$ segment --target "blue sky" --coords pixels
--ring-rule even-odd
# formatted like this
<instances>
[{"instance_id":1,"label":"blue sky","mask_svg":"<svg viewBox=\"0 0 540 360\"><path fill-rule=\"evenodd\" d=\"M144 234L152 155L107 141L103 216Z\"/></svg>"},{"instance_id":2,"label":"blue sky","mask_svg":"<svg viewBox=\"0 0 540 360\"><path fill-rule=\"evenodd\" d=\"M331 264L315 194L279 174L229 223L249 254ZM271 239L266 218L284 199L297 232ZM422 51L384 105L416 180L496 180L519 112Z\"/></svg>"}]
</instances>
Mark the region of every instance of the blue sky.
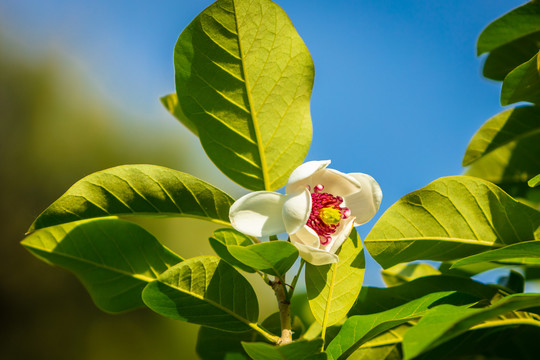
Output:
<instances>
[{"instance_id":1,"label":"blue sky","mask_svg":"<svg viewBox=\"0 0 540 360\"><path fill-rule=\"evenodd\" d=\"M510 0L402 1L335 1L276 0L288 14L311 52L316 68L315 86L312 97L313 141L307 160L332 159L332 167L344 172L364 172L376 177L384 191L382 211L407 193L425 185L436 178L461 173L461 159L469 139L483 122L500 111L500 84L481 78L481 59L475 57L476 37L487 24L523 2ZM163 111L157 99L174 90L173 48L180 31L212 1L131 1L3 0L0 4L0 28L9 39L29 51L57 51L78 62L99 91L119 108L135 114L153 126L161 126L165 131L179 125ZM363 238L372 226L372 222L358 230ZM196 146L197 142L187 133L182 136ZM378 283L375 274L367 282Z\"/></svg>"}]
</instances>

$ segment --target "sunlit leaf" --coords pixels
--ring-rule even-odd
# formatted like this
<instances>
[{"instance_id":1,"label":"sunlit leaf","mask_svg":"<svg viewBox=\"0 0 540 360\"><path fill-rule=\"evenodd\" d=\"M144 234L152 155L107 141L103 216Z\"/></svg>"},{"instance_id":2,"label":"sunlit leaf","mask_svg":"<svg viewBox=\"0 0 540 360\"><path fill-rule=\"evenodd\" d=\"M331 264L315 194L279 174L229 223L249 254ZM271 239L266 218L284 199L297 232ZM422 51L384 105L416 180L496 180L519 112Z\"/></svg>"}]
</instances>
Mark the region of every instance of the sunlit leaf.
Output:
<instances>
[{"instance_id":1,"label":"sunlit leaf","mask_svg":"<svg viewBox=\"0 0 540 360\"><path fill-rule=\"evenodd\" d=\"M179 121L185 126L194 134L198 137L198 131L195 125L183 112L181 107L178 103L178 96L174 93L161 97L160 100L164 107Z\"/></svg>"},{"instance_id":2,"label":"sunlit leaf","mask_svg":"<svg viewBox=\"0 0 540 360\"><path fill-rule=\"evenodd\" d=\"M306 263L305 277L306 287L310 307L316 320L323 325L323 328L334 324L344 318L354 303L362 287L363 280L365 269L365 262L362 244L357 232L353 229L349 237L342 246L339 253L339 259L338 263L320 266L316 266Z\"/></svg>"},{"instance_id":3,"label":"sunlit leaf","mask_svg":"<svg viewBox=\"0 0 540 360\"><path fill-rule=\"evenodd\" d=\"M505 106L516 102L525 101L540 104L540 61L539 60L538 53L525 63L519 66L509 73L504 80L501 92L501 105Z\"/></svg>"},{"instance_id":4,"label":"sunlit leaf","mask_svg":"<svg viewBox=\"0 0 540 360\"><path fill-rule=\"evenodd\" d=\"M329 359L346 358L360 346L380 334L392 328L422 316L433 306L440 304L471 304L471 297L457 293L454 291L446 291L432 293L399 306L380 313L352 316L343 325L339 333L332 341L326 349Z\"/></svg>"},{"instance_id":5,"label":"sunlit leaf","mask_svg":"<svg viewBox=\"0 0 540 360\"><path fill-rule=\"evenodd\" d=\"M255 292L247 280L230 265L214 256L202 256L189 259L171 268L160 275L158 279L148 284L143 292L143 301L150 308L160 314L174 319L191 322L221 330L236 332L248 331L253 328L258 318L258 302Z\"/></svg>"},{"instance_id":6,"label":"sunlit leaf","mask_svg":"<svg viewBox=\"0 0 540 360\"><path fill-rule=\"evenodd\" d=\"M264 272L271 275L281 276L287 272L294 263L298 257L298 251L296 247L290 243L285 241L270 241L246 246L230 245L226 248L232 256L242 263L250 267Z\"/></svg>"},{"instance_id":7,"label":"sunlit leaf","mask_svg":"<svg viewBox=\"0 0 540 360\"><path fill-rule=\"evenodd\" d=\"M138 225L118 219L104 218L93 220L84 220L55 226L39 230L26 237L22 243L28 250L41 259L69 270L77 276L87 289L96 305L106 312L121 312L133 309L144 305L141 298L141 292L146 285L157 278L159 274L183 260L163 246L149 233Z\"/></svg>"},{"instance_id":8,"label":"sunlit leaf","mask_svg":"<svg viewBox=\"0 0 540 360\"><path fill-rule=\"evenodd\" d=\"M507 318L503 319L497 318L513 311L540 306L540 294L514 294L505 297L492 305L484 308L469 308L465 306L441 305L436 307L423 316L419 323L408 331L404 336L403 347L405 359L411 359L426 351L435 347L465 332L474 326L482 324L482 327L511 326L522 324L540 327L540 320L525 316L518 318Z\"/></svg>"},{"instance_id":9,"label":"sunlit leaf","mask_svg":"<svg viewBox=\"0 0 540 360\"><path fill-rule=\"evenodd\" d=\"M420 277L432 275L437 275L441 273L432 266L424 263L418 264L399 264L387 269L382 271L381 273L383 280L388 287L399 285L413 280Z\"/></svg>"},{"instance_id":10,"label":"sunlit leaf","mask_svg":"<svg viewBox=\"0 0 540 360\"><path fill-rule=\"evenodd\" d=\"M219 0L198 15L181 34L176 45L174 58L178 99L182 111L197 128L202 145L211 160L230 178L245 187L254 190L270 190L279 188L284 185L290 173L303 161L310 145L312 133L309 105L314 75L314 69L310 54L284 11L270 0Z\"/></svg>"},{"instance_id":11,"label":"sunlit leaf","mask_svg":"<svg viewBox=\"0 0 540 360\"><path fill-rule=\"evenodd\" d=\"M348 359L355 360L402 360L401 343L405 332L409 330L413 324L409 323L415 321L410 321L384 332L358 347L349 355Z\"/></svg>"},{"instance_id":12,"label":"sunlit leaf","mask_svg":"<svg viewBox=\"0 0 540 360\"><path fill-rule=\"evenodd\" d=\"M299 341L286 345L278 347L264 343L249 343L243 342L242 345L249 356L254 360L307 360L320 353L322 346L322 340L318 339L319 340L307 341ZM320 357L321 360L326 357Z\"/></svg>"},{"instance_id":13,"label":"sunlit leaf","mask_svg":"<svg viewBox=\"0 0 540 360\"><path fill-rule=\"evenodd\" d=\"M482 262L502 260L509 260L517 258L536 258L540 259L540 241L530 241L509 245L499 249L488 251L461 259L455 262L451 267L454 268Z\"/></svg>"},{"instance_id":14,"label":"sunlit leaf","mask_svg":"<svg viewBox=\"0 0 540 360\"><path fill-rule=\"evenodd\" d=\"M233 229L220 229L213 232L212 236L209 240L211 246L218 256L230 264L244 271L251 273L256 271L252 268L239 261L229 252L227 246L232 245L245 246L252 245L253 241L247 236Z\"/></svg>"},{"instance_id":15,"label":"sunlit leaf","mask_svg":"<svg viewBox=\"0 0 540 360\"><path fill-rule=\"evenodd\" d=\"M366 248L378 263L387 268L403 262L418 260L451 260L518 242L540 239L540 212L513 199L492 183L477 178L462 176L439 178L425 187L405 196L387 210L374 226L365 241Z\"/></svg>"},{"instance_id":16,"label":"sunlit leaf","mask_svg":"<svg viewBox=\"0 0 540 360\"><path fill-rule=\"evenodd\" d=\"M540 31L540 3L535 1L531 1L511 11L492 22L483 30L478 39L477 44L477 54L480 55L487 52L490 52L504 45L533 33Z\"/></svg>"},{"instance_id":17,"label":"sunlit leaf","mask_svg":"<svg viewBox=\"0 0 540 360\"><path fill-rule=\"evenodd\" d=\"M528 181L528 185L531 187L536 187L540 185L540 173L533 178Z\"/></svg>"},{"instance_id":18,"label":"sunlit leaf","mask_svg":"<svg viewBox=\"0 0 540 360\"><path fill-rule=\"evenodd\" d=\"M94 173L80 180L41 214L30 227L29 232L46 227L83 219L122 215L153 216L174 216L198 218L229 226L228 210L234 201L230 196L213 186L191 175L159 166L149 165L124 165Z\"/></svg>"}]
</instances>

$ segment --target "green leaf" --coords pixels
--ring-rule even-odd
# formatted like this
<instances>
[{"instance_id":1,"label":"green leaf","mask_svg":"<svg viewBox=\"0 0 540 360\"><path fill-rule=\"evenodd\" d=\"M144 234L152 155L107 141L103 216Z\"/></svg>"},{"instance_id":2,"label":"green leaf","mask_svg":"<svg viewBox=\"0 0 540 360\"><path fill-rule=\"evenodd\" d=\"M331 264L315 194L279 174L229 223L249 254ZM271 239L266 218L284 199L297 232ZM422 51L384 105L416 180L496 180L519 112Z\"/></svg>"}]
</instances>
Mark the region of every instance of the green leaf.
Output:
<instances>
[{"instance_id":1,"label":"green leaf","mask_svg":"<svg viewBox=\"0 0 540 360\"><path fill-rule=\"evenodd\" d=\"M371 340L363 344L350 354L349 359L354 360L402 360L401 344L404 334L412 325L408 322L391 329L375 337Z\"/></svg>"},{"instance_id":2,"label":"green leaf","mask_svg":"<svg viewBox=\"0 0 540 360\"><path fill-rule=\"evenodd\" d=\"M194 134L198 137L198 131L195 125L183 112L181 107L178 103L178 96L174 93L161 97L160 100L164 107L179 121Z\"/></svg>"},{"instance_id":3,"label":"green leaf","mask_svg":"<svg viewBox=\"0 0 540 360\"><path fill-rule=\"evenodd\" d=\"M443 303L463 304L464 303L470 304L470 297L466 296L462 296L454 291L439 292L432 293L399 306L380 313L352 316L345 322L337 336L332 341L329 345L326 350L329 359L345 359L360 346L380 334L392 328L422 316L425 313L433 306Z\"/></svg>"},{"instance_id":4,"label":"green leaf","mask_svg":"<svg viewBox=\"0 0 540 360\"><path fill-rule=\"evenodd\" d=\"M409 282L417 278L432 275L439 275L440 271L428 264L422 263L417 264L399 264L392 267L381 272L382 278L386 285L390 287L393 286L400 285L404 283Z\"/></svg>"},{"instance_id":5,"label":"green leaf","mask_svg":"<svg viewBox=\"0 0 540 360\"><path fill-rule=\"evenodd\" d=\"M505 260L510 260L518 258L540 258L540 241L529 241L510 245L499 249L488 251L461 259L456 262L452 265L452 268L457 268L463 266L490 261Z\"/></svg>"},{"instance_id":6,"label":"green leaf","mask_svg":"<svg viewBox=\"0 0 540 360\"><path fill-rule=\"evenodd\" d=\"M281 318L279 312L275 312L269 316L261 323L261 327L267 330L273 334L281 334ZM304 333L305 329L304 325L299 317L291 314L292 318L292 329L291 327L292 333L292 337L293 341L298 339ZM264 340L263 338L259 340Z\"/></svg>"},{"instance_id":7,"label":"green leaf","mask_svg":"<svg viewBox=\"0 0 540 360\"><path fill-rule=\"evenodd\" d=\"M298 251L296 247L290 243L285 241L272 241L245 246L231 245L227 246L227 249L233 257L242 263L252 268L263 271L268 274L280 277L287 272L294 263L298 257Z\"/></svg>"},{"instance_id":8,"label":"green leaf","mask_svg":"<svg viewBox=\"0 0 540 360\"><path fill-rule=\"evenodd\" d=\"M503 81L506 76L514 69L528 60L537 53L540 41L540 32L536 32L508 43L491 51L484 63L483 68L483 75L488 78L499 81Z\"/></svg>"},{"instance_id":9,"label":"green leaf","mask_svg":"<svg viewBox=\"0 0 540 360\"><path fill-rule=\"evenodd\" d=\"M528 185L531 187L536 187L540 185L540 174L537 175L528 181Z\"/></svg>"},{"instance_id":10,"label":"green leaf","mask_svg":"<svg viewBox=\"0 0 540 360\"><path fill-rule=\"evenodd\" d=\"M320 266L316 266L306 263L305 278L306 288L311 310L317 322L322 324L323 329L336 323L344 318L356 300L361 289L365 270L365 262L362 244L357 232L353 229L349 237L344 243L339 252L339 259L338 263Z\"/></svg>"},{"instance_id":11,"label":"green leaf","mask_svg":"<svg viewBox=\"0 0 540 360\"><path fill-rule=\"evenodd\" d=\"M235 333L222 331L202 326L201 326L199 330L196 346L197 353L202 360L238 360L249 359L241 344L242 341L253 341L255 337L255 332L249 332Z\"/></svg>"},{"instance_id":12,"label":"green leaf","mask_svg":"<svg viewBox=\"0 0 540 360\"><path fill-rule=\"evenodd\" d=\"M197 16L181 34L176 45L174 59L178 100L183 113L195 124L204 150L217 167L238 184L253 190L274 190L284 185L289 175L305 158L311 141L312 131L309 104L314 76L314 68L309 52L284 11L270 0L218 0Z\"/></svg>"},{"instance_id":13,"label":"green leaf","mask_svg":"<svg viewBox=\"0 0 540 360\"><path fill-rule=\"evenodd\" d=\"M387 210L374 226L365 241L366 248L378 263L387 268L403 262L418 260L436 260L443 261L455 259L517 242L540 239L540 212L513 199L492 183L480 179L463 176L439 178L425 187L405 196Z\"/></svg>"},{"instance_id":14,"label":"green leaf","mask_svg":"<svg viewBox=\"0 0 540 360\"><path fill-rule=\"evenodd\" d=\"M512 326L522 324L540 327L540 321L527 317L498 319L498 317L513 311L520 310L540 305L540 294L515 294L507 296L490 306L485 308L472 308L449 305L441 305L436 307L430 311L421 319L417 325L412 328L405 334L403 342L403 347L405 355L405 359L411 359L459 335L464 333L472 327L481 323L483 327L506 326Z\"/></svg>"},{"instance_id":15,"label":"green leaf","mask_svg":"<svg viewBox=\"0 0 540 360\"><path fill-rule=\"evenodd\" d=\"M490 52L504 45L533 33L540 31L540 3L531 1L513 10L497 19L491 23L483 30L478 39L477 44L477 54L480 55L487 52Z\"/></svg>"},{"instance_id":16,"label":"green leaf","mask_svg":"<svg viewBox=\"0 0 540 360\"><path fill-rule=\"evenodd\" d=\"M274 346L264 343L249 343L243 342L242 345L249 356L254 360L307 360L319 354L323 345L322 340L319 339L311 341L299 341L282 346Z\"/></svg>"},{"instance_id":17,"label":"green leaf","mask_svg":"<svg viewBox=\"0 0 540 360\"><path fill-rule=\"evenodd\" d=\"M211 246L218 256L230 264L240 269L249 273L254 273L255 271L253 268L246 265L239 261L229 252L228 247L230 245L247 246L253 244L253 241L247 236L234 229L220 229L213 232L212 236L209 240Z\"/></svg>"},{"instance_id":18,"label":"green leaf","mask_svg":"<svg viewBox=\"0 0 540 360\"><path fill-rule=\"evenodd\" d=\"M516 144L528 138L535 138L534 142L540 142L540 108L535 106L525 106L506 110L488 120L476 133L471 140L468 146L463 159L463 166L469 165L475 161L495 150L507 146L515 148ZM530 161L534 153L532 153L525 161Z\"/></svg>"},{"instance_id":19,"label":"green leaf","mask_svg":"<svg viewBox=\"0 0 540 360\"><path fill-rule=\"evenodd\" d=\"M102 219L79 221L38 230L22 240L22 245L39 258L47 262L64 268L74 273L86 287L96 305L104 311L115 313L130 310L144 305L141 298L141 293L146 284L156 279L158 274L183 260L163 246L149 233L138 225L118 219L106 218Z\"/></svg>"},{"instance_id":20,"label":"green leaf","mask_svg":"<svg viewBox=\"0 0 540 360\"><path fill-rule=\"evenodd\" d=\"M538 53L525 63L519 66L509 73L504 80L501 91L501 105L505 106L516 102L525 101L540 104L540 61L539 61Z\"/></svg>"},{"instance_id":21,"label":"green leaf","mask_svg":"<svg viewBox=\"0 0 540 360\"><path fill-rule=\"evenodd\" d=\"M97 172L80 180L41 214L30 227L29 232L46 227L84 219L121 215L154 216L176 216L198 218L224 225L230 226L228 212L234 200L222 191L207 183L190 175L163 167L150 165L124 165Z\"/></svg>"},{"instance_id":22,"label":"green leaf","mask_svg":"<svg viewBox=\"0 0 540 360\"><path fill-rule=\"evenodd\" d=\"M154 311L164 316L179 320L186 321L226 331L239 332L255 329L258 316L258 302L255 292L247 280L231 266L217 257L211 256L202 256L189 259L171 268L160 275L158 279L148 284L143 292L143 302Z\"/></svg>"}]
</instances>

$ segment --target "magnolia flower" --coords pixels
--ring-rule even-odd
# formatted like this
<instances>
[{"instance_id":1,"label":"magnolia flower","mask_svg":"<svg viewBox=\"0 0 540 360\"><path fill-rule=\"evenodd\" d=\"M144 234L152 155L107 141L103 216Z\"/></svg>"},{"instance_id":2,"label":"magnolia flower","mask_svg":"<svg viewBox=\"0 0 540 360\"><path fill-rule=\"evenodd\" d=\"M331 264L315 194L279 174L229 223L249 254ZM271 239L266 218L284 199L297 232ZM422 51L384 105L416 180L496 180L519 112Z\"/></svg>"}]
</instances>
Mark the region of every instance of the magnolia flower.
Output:
<instances>
[{"instance_id":1,"label":"magnolia flower","mask_svg":"<svg viewBox=\"0 0 540 360\"><path fill-rule=\"evenodd\" d=\"M291 173L286 186L286 195L275 192L261 191L250 193L240 198L231 206L229 216L233 227L242 233L258 237L273 235L286 232L290 235L290 241L297 247L301 258L314 265L323 265L337 262L339 258L335 253L350 234L353 227L368 222L378 210L383 195L378 184L371 176L360 173L345 174L327 167L331 162L327 161L313 161L302 164Z\"/></svg>"}]
</instances>

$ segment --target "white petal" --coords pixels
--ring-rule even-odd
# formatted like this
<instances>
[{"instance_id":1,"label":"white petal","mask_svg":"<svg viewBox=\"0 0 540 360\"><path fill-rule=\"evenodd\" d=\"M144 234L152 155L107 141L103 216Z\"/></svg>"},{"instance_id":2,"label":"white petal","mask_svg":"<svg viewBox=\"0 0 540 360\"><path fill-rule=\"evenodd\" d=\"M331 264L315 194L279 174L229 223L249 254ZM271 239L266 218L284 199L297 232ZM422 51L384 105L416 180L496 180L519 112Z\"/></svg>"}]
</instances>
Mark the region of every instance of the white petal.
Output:
<instances>
[{"instance_id":1,"label":"white petal","mask_svg":"<svg viewBox=\"0 0 540 360\"><path fill-rule=\"evenodd\" d=\"M323 250L314 248L309 246L298 243L293 243L297 248L301 257L306 261L313 265L324 265L338 262L339 259L337 255Z\"/></svg>"},{"instance_id":2,"label":"white petal","mask_svg":"<svg viewBox=\"0 0 540 360\"><path fill-rule=\"evenodd\" d=\"M336 231L332 236L332 240L330 248L327 250L331 253L335 253L341 246L346 239L347 239L351 232L355 222L355 218L351 216L346 219L342 220Z\"/></svg>"},{"instance_id":3,"label":"white petal","mask_svg":"<svg viewBox=\"0 0 540 360\"><path fill-rule=\"evenodd\" d=\"M249 193L234 202L230 208L229 215L232 226L237 230L245 234L258 237L273 235L285 232L285 226L283 222L282 213L283 204L287 198L286 196L275 192L263 191Z\"/></svg>"},{"instance_id":4,"label":"white petal","mask_svg":"<svg viewBox=\"0 0 540 360\"><path fill-rule=\"evenodd\" d=\"M348 195L360 191L362 186L355 178L346 174L333 169L324 169L319 171L313 176L309 185L313 187L319 184L325 185L323 192L329 193L335 196L340 196L344 198Z\"/></svg>"},{"instance_id":5,"label":"white petal","mask_svg":"<svg viewBox=\"0 0 540 360\"><path fill-rule=\"evenodd\" d=\"M316 232L311 228L307 226L303 226L300 230L295 233L290 235L291 243L298 243L306 245L315 248L319 248L320 244L320 239Z\"/></svg>"},{"instance_id":6,"label":"white petal","mask_svg":"<svg viewBox=\"0 0 540 360\"><path fill-rule=\"evenodd\" d=\"M310 179L312 175L322 169L326 168L330 164L331 160L327 160L323 161L312 161L304 163L298 167L293 171L289 177L286 188L286 193L289 194L298 192L308 184L311 182Z\"/></svg>"},{"instance_id":7,"label":"white petal","mask_svg":"<svg viewBox=\"0 0 540 360\"><path fill-rule=\"evenodd\" d=\"M369 221L379 209L382 198L382 192L378 183L369 175L360 173L350 173L349 176L354 178L360 183L362 187L361 191L344 196L345 204L351 211L352 216L356 217L355 225L360 225Z\"/></svg>"},{"instance_id":8,"label":"white petal","mask_svg":"<svg viewBox=\"0 0 540 360\"><path fill-rule=\"evenodd\" d=\"M308 189L304 188L300 193L293 195L289 195L283 205L282 214L285 227L288 234L293 234L300 230L307 222L311 212L312 202L311 195Z\"/></svg>"}]
</instances>

